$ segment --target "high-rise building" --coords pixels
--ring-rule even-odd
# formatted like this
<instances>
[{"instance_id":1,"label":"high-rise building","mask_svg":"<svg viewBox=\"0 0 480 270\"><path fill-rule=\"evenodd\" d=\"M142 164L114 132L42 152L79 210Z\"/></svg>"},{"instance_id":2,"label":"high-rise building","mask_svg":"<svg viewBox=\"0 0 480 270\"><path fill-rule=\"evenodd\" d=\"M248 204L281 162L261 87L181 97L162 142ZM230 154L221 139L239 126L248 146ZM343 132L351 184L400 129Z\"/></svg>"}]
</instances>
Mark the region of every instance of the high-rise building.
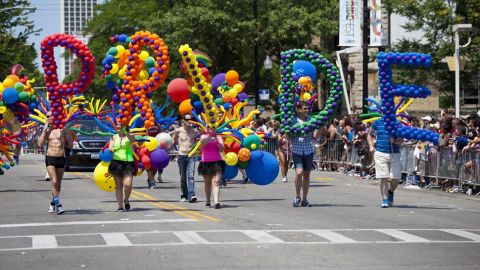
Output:
<instances>
[{"instance_id":1,"label":"high-rise building","mask_svg":"<svg viewBox=\"0 0 480 270\"><path fill-rule=\"evenodd\" d=\"M61 32L72 35L81 40L87 45L89 37L90 36L84 35L83 31L86 26L87 21L93 17L94 13L94 6L100 1L94 0L60 0L61 5L60 9L61 17ZM65 56L65 50L62 46L61 51L62 56L61 59L61 66L63 71L59 79L61 81L72 72L72 67L74 56L71 54Z\"/></svg>"}]
</instances>

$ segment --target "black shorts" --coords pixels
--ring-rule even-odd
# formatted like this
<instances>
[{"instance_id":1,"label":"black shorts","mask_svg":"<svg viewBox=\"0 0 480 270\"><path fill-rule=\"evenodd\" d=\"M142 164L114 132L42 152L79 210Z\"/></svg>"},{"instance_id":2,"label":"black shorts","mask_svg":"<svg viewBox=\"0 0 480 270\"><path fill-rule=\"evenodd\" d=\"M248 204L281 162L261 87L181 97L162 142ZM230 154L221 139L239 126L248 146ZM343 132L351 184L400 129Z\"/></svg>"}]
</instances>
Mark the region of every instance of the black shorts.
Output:
<instances>
[{"instance_id":1,"label":"black shorts","mask_svg":"<svg viewBox=\"0 0 480 270\"><path fill-rule=\"evenodd\" d=\"M65 168L66 162L66 161L65 157L59 157L49 156L47 155L45 159L46 167L52 166L58 169Z\"/></svg>"},{"instance_id":2,"label":"black shorts","mask_svg":"<svg viewBox=\"0 0 480 270\"><path fill-rule=\"evenodd\" d=\"M122 178L122 179L126 176L134 175L136 170L135 168L135 164L133 161L131 162L115 160L112 160L109 165L108 170L109 173L116 178Z\"/></svg>"},{"instance_id":3,"label":"black shorts","mask_svg":"<svg viewBox=\"0 0 480 270\"><path fill-rule=\"evenodd\" d=\"M210 176L214 176L218 174L223 174L225 171L226 165L225 161L221 160L220 161L206 162L200 162L199 167L198 165L197 171L200 176L205 176L209 177Z\"/></svg>"}]
</instances>

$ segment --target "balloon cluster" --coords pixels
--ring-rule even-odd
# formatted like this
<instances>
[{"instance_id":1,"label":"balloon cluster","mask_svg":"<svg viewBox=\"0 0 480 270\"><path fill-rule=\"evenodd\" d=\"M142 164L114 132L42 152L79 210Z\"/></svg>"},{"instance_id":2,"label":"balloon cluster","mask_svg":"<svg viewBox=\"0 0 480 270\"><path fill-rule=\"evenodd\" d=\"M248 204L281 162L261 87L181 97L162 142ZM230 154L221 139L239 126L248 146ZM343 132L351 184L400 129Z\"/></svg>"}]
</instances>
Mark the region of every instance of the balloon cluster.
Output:
<instances>
[{"instance_id":1,"label":"balloon cluster","mask_svg":"<svg viewBox=\"0 0 480 270\"><path fill-rule=\"evenodd\" d=\"M27 76L23 72L23 66L17 64L12 67L11 72L0 84L0 95L2 99L0 102L0 120L4 120L7 122L11 122L15 116L19 124L24 124L28 123L29 119L28 117L30 112L31 112L39 106L39 102L32 86L30 85L36 80L29 80Z\"/></svg>"},{"instance_id":2,"label":"balloon cluster","mask_svg":"<svg viewBox=\"0 0 480 270\"><path fill-rule=\"evenodd\" d=\"M211 83L213 92L216 97L214 103L218 106L223 106L225 110L229 110L231 108L236 106L240 102L247 101L248 97L244 90L245 90L245 84L239 80L239 75L236 70L231 70L226 73L221 73L214 76Z\"/></svg>"},{"instance_id":3,"label":"balloon cluster","mask_svg":"<svg viewBox=\"0 0 480 270\"><path fill-rule=\"evenodd\" d=\"M430 67L431 63L431 55L412 52L413 53L386 52L379 52L377 59L379 68L378 72L380 84L380 95L382 99L381 103L382 119L386 126L387 131L393 136L424 141L431 141L438 144L439 133L400 125L396 120L396 105L394 101L394 97L425 98L432 92L423 86L396 84L392 81L393 74L392 69L392 65L412 67L414 68L423 67Z\"/></svg>"},{"instance_id":4,"label":"balloon cluster","mask_svg":"<svg viewBox=\"0 0 480 270\"><path fill-rule=\"evenodd\" d=\"M150 105L150 98L152 94L164 81L168 75L170 60L168 53L168 48L160 37L147 31L140 31L129 37L123 34L112 37L110 42L129 42L126 50L122 45L118 45L109 49L105 58L102 62L104 66L103 75L107 80L107 85L113 92L112 101L120 103L119 113L118 117L123 124L127 124L133 115L136 107L140 113L146 129L152 127L155 122L154 113ZM120 79L116 82L121 85L116 87L111 74L118 74ZM154 52L152 56L147 51L143 49L144 45ZM113 63L117 57L119 63Z\"/></svg>"},{"instance_id":5,"label":"balloon cluster","mask_svg":"<svg viewBox=\"0 0 480 270\"><path fill-rule=\"evenodd\" d=\"M213 101L213 96L211 93L211 85L203 74L202 70L199 66L195 56L191 48L187 45L182 45L179 49L179 53L181 54L183 62L185 62L185 67L187 71L193 82L193 86L191 87L191 91L194 95L198 96L205 112L206 120L206 124L211 127L218 127L218 117L219 109Z\"/></svg>"},{"instance_id":6,"label":"balloon cluster","mask_svg":"<svg viewBox=\"0 0 480 270\"><path fill-rule=\"evenodd\" d=\"M321 127L332 117L335 110L340 105L340 98L343 93L342 86L343 83L337 67L323 56L310 50L300 49L292 49L281 53L281 81L279 98L280 104L280 120L282 132L289 134L305 134ZM330 89L329 93L329 97L326 101L325 108L316 115L312 116L309 121L301 124L296 123L296 116L295 109L296 105L295 92L295 88L300 84L309 84L308 79L300 79L303 77L309 77L312 83L315 81L317 71L316 66L329 82Z\"/></svg>"},{"instance_id":7,"label":"balloon cluster","mask_svg":"<svg viewBox=\"0 0 480 270\"><path fill-rule=\"evenodd\" d=\"M70 35L57 33L46 37L41 43L41 48L42 66L44 70L47 92L48 90L51 106L52 115L54 118L54 128L62 128L66 123L65 116L63 112L63 106L62 101L63 97L83 93L89 86L93 78L95 70L95 59L87 46L81 41ZM79 78L73 83L70 82L65 84L59 83L57 73L57 67L54 55L54 48L58 46L67 48L81 60L81 72Z\"/></svg>"}]
</instances>

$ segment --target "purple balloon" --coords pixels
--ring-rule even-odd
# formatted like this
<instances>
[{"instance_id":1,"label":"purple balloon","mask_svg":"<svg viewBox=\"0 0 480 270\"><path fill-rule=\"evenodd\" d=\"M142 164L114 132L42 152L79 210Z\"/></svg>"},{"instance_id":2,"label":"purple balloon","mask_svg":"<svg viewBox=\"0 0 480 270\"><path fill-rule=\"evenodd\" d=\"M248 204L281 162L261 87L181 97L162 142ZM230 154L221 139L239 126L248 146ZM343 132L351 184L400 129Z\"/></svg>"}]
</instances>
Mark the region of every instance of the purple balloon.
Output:
<instances>
[{"instance_id":1,"label":"purple balloon","mask_svg":"<svg viewBox=\"0 0 480 270\"><path fill-rule=\"evenodd\" d=\"M165 150L161 149L156 149L150 153L151 166L155 169L162 169L166 167L169 163L170 158L168 154Z\"/></svg>"},{"instance_id":2,"label":"purple balloon","mask_svg":"<svg viewBox=\"0 0 480 270\"><path fill-rule=\"evenodd\" d=\"M213 77L211 82L212 90L214 93L218 93L217 90L218 87L221 86L223 81L225 81L225 77L226 73L219 73Z\"/></svg>"}]
</instances>

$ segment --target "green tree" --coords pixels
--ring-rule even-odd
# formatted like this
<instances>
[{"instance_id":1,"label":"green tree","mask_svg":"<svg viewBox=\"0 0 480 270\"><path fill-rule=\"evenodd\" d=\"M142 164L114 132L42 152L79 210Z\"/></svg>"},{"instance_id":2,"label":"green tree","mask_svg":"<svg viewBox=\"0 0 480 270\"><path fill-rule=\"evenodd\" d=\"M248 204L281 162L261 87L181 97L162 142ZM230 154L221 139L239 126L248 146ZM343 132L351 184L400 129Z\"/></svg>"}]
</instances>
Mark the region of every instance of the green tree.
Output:
<instances>
[{"instance_id":1,"label":"green tree","mask_svg":"<svg viewBox=\"0 0 480 270\"><path fill-rule=\"evenodd\" d=\"M2 79L10 73L10 68L15 64L22 64L26 69L29 77L34 78L41 82L42 78L34 63L37 54L32 44L27 44L27 38L32 35L39 32L41 30L35 28L33 22L28 19L28 15L36 10L32 8L27 0L5 0L0 2L0 79Z\"/></svg>"},{"instance_id":2,"label":"green tree","mask_svg":"<svg viewBox=\"0 0 480 270\"><path fill-rule=\"evenodd\" d=\"M413 78L419 82L430 82L434 81L441 93L448 96L452 96L454 92L454 74L441 62L444 57L454 55L454 34L451 27L455 24L464 23L471 23L475 28L480 28L480 7L477 0L425 0L421 1L413 0L385 0L384 2L388 7L391 12L399 14L407 18L408 22L403 27L408 31L421 31L425 34L420 38L410 40L404 39L393 45L393 49L399 51L418 51L432 54L432 69L428 70L426 76L423 70L421 75L414 71L405 71L399 72L405 77ZM468 61L464 72L461 73L462 86L476 88L472 90L478 91L478 79L480 59L480 35L472 36L472 43L466 48L461 49L461 54L467 57ZM468 34L460 34L460 44L466 43L468 38ZM477 80L477 85L473 86L471 82Z\"/></svg>"},{"instance_id":3,"label":"green tree","mask_svg":"<svg viewBox=\"0 0 480 270\"><path fill-rule=\"evenodd\" d=\"M212 58L214 66L209 73L215 74L233 69L239 72L241 80L245 82L249 93L253 93L254 65L254 45L257 40L259 47L259 58L260 66L267 55L275 56L273 74L278 74L279 53L285 49L309 47L327 54L334 49L311 45L315 36L328 40L336 39L338 25L338 5L337 1L319 0L301 0L295 1L273 0L258 0L258 19L255 20L253 12L253 1L239 0L204 0L162 1L146 0L137 5L125 0L113 0L97 7L99 12L88 24L88 30L93 36L89 45L96 58L99 65L110 45L109 40L110 36L121 33L130 34L137 30L146 30L159 34L170 48L171 67L168 81L181 76L179 67L181 59L178 50L180 45L188 43L191 47L205 52ZM166 83L156 95L164 96ZM275 76L271 90L279 81L279 77ZM107 90L99 89L95 94Z\"/></svg>"}]
</instances>

